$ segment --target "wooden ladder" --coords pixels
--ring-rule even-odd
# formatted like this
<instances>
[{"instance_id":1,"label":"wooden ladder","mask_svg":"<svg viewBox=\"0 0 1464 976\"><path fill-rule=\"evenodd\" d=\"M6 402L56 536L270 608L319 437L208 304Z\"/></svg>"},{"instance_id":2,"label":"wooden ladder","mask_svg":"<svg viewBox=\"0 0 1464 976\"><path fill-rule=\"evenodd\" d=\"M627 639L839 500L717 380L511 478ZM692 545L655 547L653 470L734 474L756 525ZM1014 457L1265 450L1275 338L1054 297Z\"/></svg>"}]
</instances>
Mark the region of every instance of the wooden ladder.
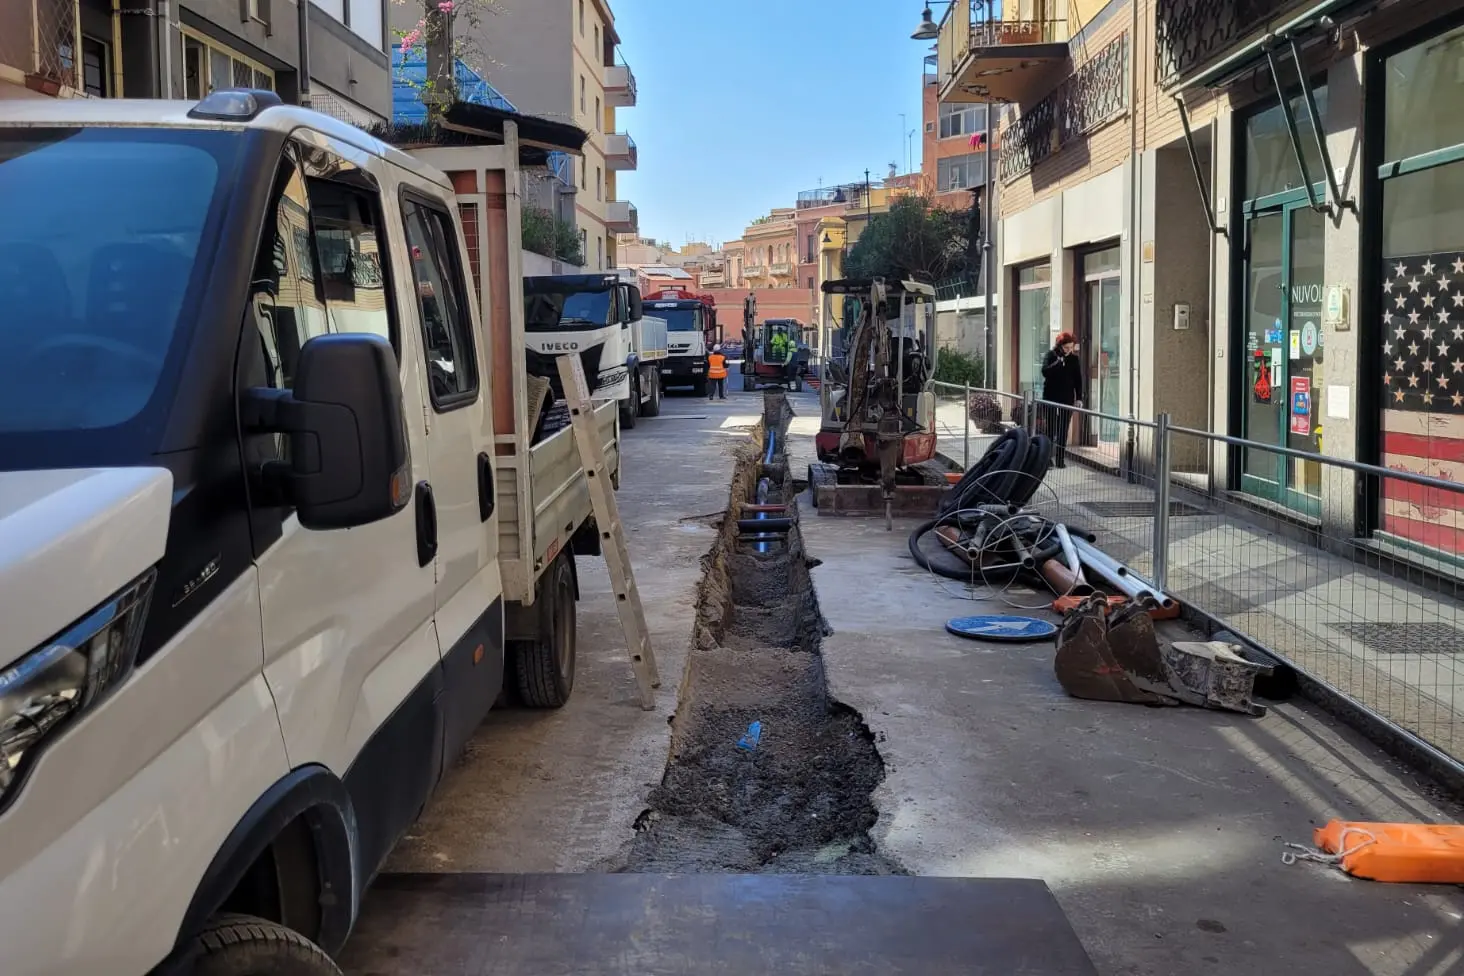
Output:
<instances>
[{"instance_id":1,"label":"wooden ladder","mask_svg":"<svg viewBox=\"0 0 1464 976\"><path fill-rule=\"evenodd\" d=\"M586 475L592 505L623 631L629 651L643 710L655 709L655 690L661 686L638 587L635 582L627 544L611 484L606 457L597 432L593 406L579 356L566 355L558 357L558 368L582 465Z\"/></svg>"}]
</instances>

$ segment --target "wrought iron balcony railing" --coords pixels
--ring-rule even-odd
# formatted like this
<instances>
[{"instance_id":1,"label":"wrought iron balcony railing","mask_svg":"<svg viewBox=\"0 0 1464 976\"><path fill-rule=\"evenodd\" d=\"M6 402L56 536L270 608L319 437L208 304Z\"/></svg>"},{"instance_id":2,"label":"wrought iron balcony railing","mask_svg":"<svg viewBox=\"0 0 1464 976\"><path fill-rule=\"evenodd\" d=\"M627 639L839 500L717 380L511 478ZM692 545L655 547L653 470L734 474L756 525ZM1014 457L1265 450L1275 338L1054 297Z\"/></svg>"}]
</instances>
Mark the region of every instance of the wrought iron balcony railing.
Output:
<instances>
[{"instance_id":1,"label":"wrought iron balcony railing","mask_svg":"<svg viewBox=\"0 0 1464 976\"><path fill-rule=\"evenodd\" d=\"M59 95L63 88L80 90L75 47L78 11L77 0L37 0L33 3L0 3L0 61L0 63L24 74L27 87L47 95Z\"/></svg>"},{"instance_id":2,"label":"wrought iron balcony railing","mask_svg":"<svg viewBox=\"0 0 1464 976\"><path fill-rule=\"evenodd\" d=\"M1190 72L1215 60L1272 20L1299 5L1299 0L1156 0L1156 75L1164 85L1171 84Z\"/></svg>"},{"instance_id":3,"label":"wrought iron balcony railing","mask_svg":"<svg viewBox=\"0 0 1464 976\"><path fill-rule=\"evenodd\" d=\"M1004 130L1000 144L998 168L1002 182L1008 182L1027 172L1067 144L1122 115L1128 108L1127 74L1129 57L1128 38L1126 34L1116 39L1082 65L1050 95L1023 113Z\"/></svg>"}]
</instances>

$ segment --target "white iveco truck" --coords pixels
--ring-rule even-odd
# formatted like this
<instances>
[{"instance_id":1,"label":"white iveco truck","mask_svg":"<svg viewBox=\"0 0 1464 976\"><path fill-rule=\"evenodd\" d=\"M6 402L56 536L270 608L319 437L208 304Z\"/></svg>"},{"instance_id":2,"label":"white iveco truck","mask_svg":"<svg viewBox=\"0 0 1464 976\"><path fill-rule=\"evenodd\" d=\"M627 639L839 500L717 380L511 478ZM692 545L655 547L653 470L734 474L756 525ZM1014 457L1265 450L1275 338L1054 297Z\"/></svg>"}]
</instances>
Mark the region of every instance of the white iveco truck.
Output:
<instances>
[{"instance_id":1,"label":"white iveco truck","mask_svg":"<svg viewBox=\"0 0 1464 976\"><path fill-rule=\"evenodd\" d=\"M659 368L667 356L667 325L664 319L644 315L640 290L614 273L597 274L534 276L523 279L528 348L543 355L579 355L595 401L615 401L619 406L622 427L633 428L640 416L654 417L660 413L662 390Z\"/></svg>"},{"instance_id":2,"label":"white iveco truck","mask_svg":"<svg viewBox=\"0 0 1464 976\"><path fill-rule=\"evenodd\" d=\"M497 145L442 147L429 165L333 118L281 104L273 93L218 90L199 103L76 98L7 102L0 128L0 478L0 970L5 976L340 975L333 958L353 927L365 889L503 690L539 708L563 705L573 688L578 584L574 554L599 551L586 479L570 428L535 443L517 285L519 153L516 123L492 116ZM615 406L594 411L613 482L619 466Z\"/></svg>"}]
</instances>

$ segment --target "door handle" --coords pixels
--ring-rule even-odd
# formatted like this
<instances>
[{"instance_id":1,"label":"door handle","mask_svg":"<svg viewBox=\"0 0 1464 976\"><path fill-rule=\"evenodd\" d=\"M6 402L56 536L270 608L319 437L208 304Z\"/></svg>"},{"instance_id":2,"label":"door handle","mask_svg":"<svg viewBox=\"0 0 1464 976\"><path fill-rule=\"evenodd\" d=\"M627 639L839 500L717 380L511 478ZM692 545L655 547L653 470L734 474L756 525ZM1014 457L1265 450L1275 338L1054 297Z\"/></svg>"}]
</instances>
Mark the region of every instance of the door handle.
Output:
<instances>
[{"instance_id":1,"label":"door handle","mask_svg":"<svg viewBox=\"0 0 1464 976\"><path fill-rule=\"evenodd\" d=\"M496 491L491 459L487 453L479 453L478 458L478 481L480 522L486 522L493 514L496 507Z\"/></svg>"},{"instance_id":2,"label":"door handle","mask_svg":"<svg viewBox=\"0 0 1464 976\"><path fill-rule=\"evenodd\" d=\"M416 485L416 503L417 550L419 566L424 567L431 563L435 558L438 546L438 535L437 516L432 488L428 482L422 481Z\"/></svg>"}]
</instances>

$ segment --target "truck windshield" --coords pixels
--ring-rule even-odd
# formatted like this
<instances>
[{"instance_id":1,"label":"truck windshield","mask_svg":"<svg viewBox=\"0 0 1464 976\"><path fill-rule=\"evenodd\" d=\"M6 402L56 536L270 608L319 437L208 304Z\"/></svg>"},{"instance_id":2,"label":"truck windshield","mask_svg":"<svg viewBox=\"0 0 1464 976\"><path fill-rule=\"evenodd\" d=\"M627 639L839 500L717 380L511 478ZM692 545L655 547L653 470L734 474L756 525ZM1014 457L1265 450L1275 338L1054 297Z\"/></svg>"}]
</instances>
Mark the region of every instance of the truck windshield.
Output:
<instances>
[{"instance_id":1,"label":"truck windshield","mask_svg":"<svg viewBox=\"0 0 1464 976\"><path fill-rule=\"evenodd\" d=\"M0 222L0 468L26 464L17 440L33 435L105 431L137 418L157 392L183 315L185 298L197 275L201 243L231 175L240 132L110 127L66 128L0 128L0 200L5 201L5 217Z\"/></svg>"},{"instance_id":2,"label":"truck windshield","mask_svg":"<svg viewBox=\"0 0 1464 976\"><path fill-rule=\"evenodd\" d=\"M611 323L612 291L584 291L568 293L547 291L525 295L525 326L528 331L582 331L588 328L603 328Z\"/></svg>"},{"instance_id":3,"label":"truck windshield","mask_svg":"<svg viewBox=\"0 0 1464 976\"><path fill-rule=\"evenodd\" d=\"M700 331L700 316L695 309L654 309L653 314L665 320L669 332L691 332Z\"/></svg>"}]
</instances>

